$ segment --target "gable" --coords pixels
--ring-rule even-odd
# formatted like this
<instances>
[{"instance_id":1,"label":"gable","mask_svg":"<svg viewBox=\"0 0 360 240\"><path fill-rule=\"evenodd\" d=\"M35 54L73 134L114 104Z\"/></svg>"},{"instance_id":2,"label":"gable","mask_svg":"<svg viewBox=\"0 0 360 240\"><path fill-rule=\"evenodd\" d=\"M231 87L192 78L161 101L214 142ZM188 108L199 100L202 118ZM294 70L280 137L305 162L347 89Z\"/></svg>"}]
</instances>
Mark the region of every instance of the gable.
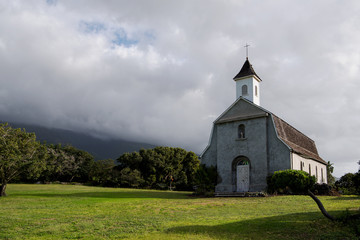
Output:
<instances>
[{"instance_id":1,"label":"gable","mask_svg":"<svg viewBox=\"0 0 360 240\"><path fill-rule=\"evenodd\" d=\"M216 120L215 119L215 124L235 121L254 118L263 117L268 115L268 112L259 107L245 99L241 97L232 105Z\"/></svg>"}]
</instances>

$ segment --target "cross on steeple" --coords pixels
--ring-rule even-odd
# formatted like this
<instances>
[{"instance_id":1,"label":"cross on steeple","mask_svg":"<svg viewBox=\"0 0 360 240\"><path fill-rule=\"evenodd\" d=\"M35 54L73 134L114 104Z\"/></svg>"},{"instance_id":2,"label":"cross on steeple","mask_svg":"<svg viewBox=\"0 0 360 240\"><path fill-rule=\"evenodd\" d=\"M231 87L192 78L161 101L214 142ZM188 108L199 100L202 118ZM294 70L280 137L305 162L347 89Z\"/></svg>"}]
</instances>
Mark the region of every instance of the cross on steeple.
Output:
<instances>
[{"instance_id":1,"label":"cross on steeple","mask_svg":"<svg viewBox=\"0 0 360 240\"><path fill-rule=\"evenodd\" d=\"M246 43L246 45L244 46L246 49L246 59L248 59L248 48L250 45Z\"/></svg>"}]
</instances>

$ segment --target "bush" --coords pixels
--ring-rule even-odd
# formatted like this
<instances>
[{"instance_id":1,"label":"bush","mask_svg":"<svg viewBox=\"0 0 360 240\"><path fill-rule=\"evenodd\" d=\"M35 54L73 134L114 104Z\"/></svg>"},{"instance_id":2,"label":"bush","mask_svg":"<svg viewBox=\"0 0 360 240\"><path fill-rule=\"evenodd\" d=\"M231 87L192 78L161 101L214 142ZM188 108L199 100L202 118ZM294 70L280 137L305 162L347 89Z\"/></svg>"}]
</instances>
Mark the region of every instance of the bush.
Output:
<instances>
[{"instance_id":1,"label":"bush","mask_svg":"<svg viewBox=\"0 0 360 240\"><path fill-rule=\"evenodd\" d=\"M311 189L312 192L316 195L322 195L335 196L339 196L340 194L330 185L323 183L325 184L320 184L316 183Z\"/></svg>"},{"instance_id":2,"label":"bush","mask_svg":"<svg viewBox=\"0 0 360 240\"><path fill-rule=\"evenodd\" d=\"M311 176L307 173L303 171L297 170L284 170L282 171L277 171L272 175L267 178L267 189L268 193L272 194L276 193L285 194L306 194L308 189L311 189L314 185L316 181L315 176Z\"/></svg>"},{"instance_id":3,"label":"bush","mask_svg":"<svg viewBox=\"0 0 360 240\"><path fill-rule=\"evenodd\" d=\"M217 184L217 171L216 167L212 166L207 167L206 165L202 164L201 164L198 169L195 176L195 184L194 189L196 194L203 195L208 195L212 193L214 193L216 184Z\"/></svg>"}]
</instances>

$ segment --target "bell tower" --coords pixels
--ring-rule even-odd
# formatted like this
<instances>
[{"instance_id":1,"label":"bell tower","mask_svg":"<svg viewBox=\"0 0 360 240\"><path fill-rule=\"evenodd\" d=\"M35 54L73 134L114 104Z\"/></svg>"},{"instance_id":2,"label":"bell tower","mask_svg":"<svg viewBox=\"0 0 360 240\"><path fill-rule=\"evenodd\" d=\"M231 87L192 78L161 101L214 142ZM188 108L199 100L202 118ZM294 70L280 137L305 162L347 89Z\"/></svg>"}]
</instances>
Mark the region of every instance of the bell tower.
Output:
<instances>
[{"instance_id":1,"label":"bell tower","mask_svg":"<svg viewBox=\"0 0 360 240\"><path fill-rule=\"evenodd\" d=\"M255 72L247 57L245 62L242 67L240 71L233 79L236 83L236 100L240 97L246 98L248 100L260 106L260 82L262 81L258 75Z\"/></svg>"}]
</instances>

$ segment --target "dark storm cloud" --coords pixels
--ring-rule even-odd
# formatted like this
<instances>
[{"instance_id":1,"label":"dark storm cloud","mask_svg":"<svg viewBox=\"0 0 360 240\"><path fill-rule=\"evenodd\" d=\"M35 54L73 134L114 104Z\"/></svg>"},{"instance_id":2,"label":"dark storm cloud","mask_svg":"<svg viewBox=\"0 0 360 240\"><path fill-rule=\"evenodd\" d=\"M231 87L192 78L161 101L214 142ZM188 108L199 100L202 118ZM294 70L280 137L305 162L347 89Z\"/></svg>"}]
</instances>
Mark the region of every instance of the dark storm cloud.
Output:
<instances>
[{"instance_id":1,"label":"dark storm cloud","mask_svg":"<svg viewBox=\"0 0 360 240\"><path fill-rule=\"evenodd\" d=\"M360 102L359 98L360 34L358 30L360 4L356 1L212 1L0 1L0 120L20 121L81 131L104 137L122 138L183 147L200 153L207 143L213 120L235 100L235 85L232 79L241 67L245 59L244 44L250 43L249 56L254 68L263 81L261 88L261 105L279 116L315 140L320 154L324 159L335 163L336 176L340 176L346 172L355 172L360 155L357 145L360 141Z\"/></svg>"}]
</instances>

